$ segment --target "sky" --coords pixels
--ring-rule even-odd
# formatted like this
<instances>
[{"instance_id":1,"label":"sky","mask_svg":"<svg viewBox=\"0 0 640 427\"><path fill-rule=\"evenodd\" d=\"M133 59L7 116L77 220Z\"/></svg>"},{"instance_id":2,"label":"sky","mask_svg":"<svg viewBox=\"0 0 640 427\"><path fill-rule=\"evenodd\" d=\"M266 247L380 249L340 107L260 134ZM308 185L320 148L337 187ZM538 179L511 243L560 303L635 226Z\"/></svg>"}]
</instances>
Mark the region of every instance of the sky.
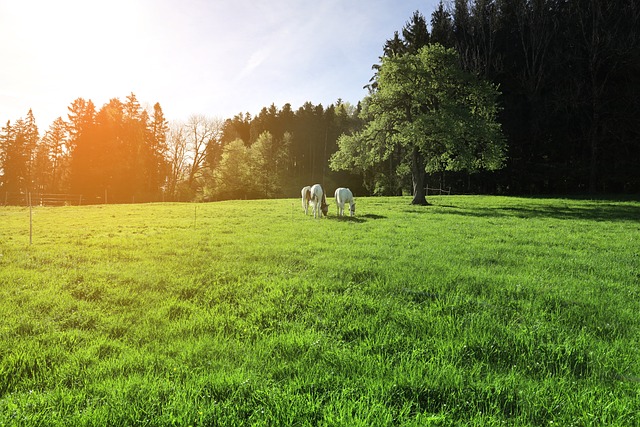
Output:
<instances>
[{"instance_id":1,"label":"sky","mask_svg":"<svg viewBox=\"0 0 640 427\"><path fill-rule=\"evenodd\" d=\"M356 105L366 94L365 86L373 74L372 65L379 62L384 42L400 30L417 9L429 20L438 0L35 0L0 0L0 123L14 122L32 110L41 134L59 117L67 119L68 108L76 98L91 99L98 109L114 97L123 101L133 92L143 107L150 108L159 101L167 121L185 121L194 114L223 119L247 112L254 116L273 103L278 108L289 102L294 110L308 102L327 106L340 100Z\"/></svg>"}]
</instances>

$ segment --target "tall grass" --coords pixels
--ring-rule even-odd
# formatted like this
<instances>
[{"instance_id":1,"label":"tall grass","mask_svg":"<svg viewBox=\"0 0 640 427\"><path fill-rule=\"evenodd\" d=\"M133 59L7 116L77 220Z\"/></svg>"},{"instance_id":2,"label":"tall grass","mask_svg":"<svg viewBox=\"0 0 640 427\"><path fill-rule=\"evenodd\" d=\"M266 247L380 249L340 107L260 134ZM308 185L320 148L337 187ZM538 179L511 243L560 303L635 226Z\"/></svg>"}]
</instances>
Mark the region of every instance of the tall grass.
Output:
<instances>
[{"instance_id":1,"label":"tall grass","mask_svg":"<svg viewBox=\"0 0 640 427\"><path fill-rule=\"evenodd\" d=\"M38 426L305 425L566 425L638 425L640 406L640 203L633 201L444 196L431 198L432 207L411 207L409 198L359 198L357 218L336 218L332 205L329 219L317 220L304 216L297 200L243 201L208 204L168 204L35 208L33 245L29 245L29 212L23 208L0 207L0 425Z\"/></svg>"}]
</instances>

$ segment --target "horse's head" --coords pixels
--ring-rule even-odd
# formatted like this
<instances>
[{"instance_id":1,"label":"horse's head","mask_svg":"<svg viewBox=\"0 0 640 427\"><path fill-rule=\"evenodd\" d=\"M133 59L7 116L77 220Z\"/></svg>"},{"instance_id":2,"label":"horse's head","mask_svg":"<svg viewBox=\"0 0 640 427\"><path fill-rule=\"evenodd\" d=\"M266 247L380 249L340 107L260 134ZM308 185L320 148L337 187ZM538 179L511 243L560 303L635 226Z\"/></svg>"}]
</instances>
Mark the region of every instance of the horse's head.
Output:
<instances>
[{"instance_id":1,"label":"horse's head","mask_svg":"<svg viewBox=\"0 0 640 427\"><path fill-rule=\"evenodd\" d=\"M321 206L321 210L324 216L327 216L328 210L329 205L325 203L322 203Z\"/></svg>"},{"instance_id":2,"label":"horse's head","mask_svg":"<svg viewBox=\"0 0 640 427\"><path fill-rule=\"evenodd\" d=\"M356 204L354 203L350 205L350 216L355 216L355 214Z\"/></svg>"}]
</instances>

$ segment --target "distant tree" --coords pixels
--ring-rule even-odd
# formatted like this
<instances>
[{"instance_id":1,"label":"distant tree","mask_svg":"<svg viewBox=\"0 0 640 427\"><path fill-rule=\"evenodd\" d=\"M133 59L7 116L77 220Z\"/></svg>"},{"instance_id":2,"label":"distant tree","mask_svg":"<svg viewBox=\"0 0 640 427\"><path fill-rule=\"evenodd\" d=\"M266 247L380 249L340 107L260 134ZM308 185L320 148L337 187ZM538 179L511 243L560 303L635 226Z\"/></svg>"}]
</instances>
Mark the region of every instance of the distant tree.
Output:
<instances>
[{"instance_id":1,"label":"distant tree","mask_svg":"<svg viewBox=\"0 0 640 427\"><path fill-rule=\"evenodd\" d=\"M120 144L122 150L120 180L114 177L114 181L118 181L119 193L122 194L123 200L137 200L153 198L161 183L157 182L154 175L155 163L157 159L152 147L153 143L148 132L149 126L149 115L141 106L134 93L130 93L122 105L122 132L119 136Z\"/></svg>"},{"instance_id":2,"label":"distant tree","mask_svg":"<svg viewBox=\"0 0 640 427\"><path fill-rule=\"evenodd\" d=\"M474 70L483 72L484 78L490 78L494 76L497 70L501 67L497 52L497 40L499 21L498 13L499 13L495 0L476 0L472 5L472 12L471 16L472 28L472 35L475 40L474 45L475 49L472 55L474 63Z\"/></svg>"},{"instance_id":3,"label":"distant tree","mask_svg":"<svg viewBox=\"0 0 640 427\"><path fill-rule=\"evenodd\" d=\"M223 128L223 120L208 118L203 115L192 115L185 125L185 130L184 134L187 142L187 152L190 162L187 180L188 185L194 189L197 185L197 180L201 175L202 170L206 163L207 147L211 144L219 144Z\"/></svg>"},{"instance_id":4,"label":"distant tree","mask_svg":"<svg viewBox=\"0 0 640 427\"><path fill-rule=\"evenodd\" d=\"M69 165L68 135L67 126L62 118L58 117L51 125L49 129L42 138L41 145L44 151L46 151L51 163L50 180L49 185L50 191L58 193L67 191L66 184Z\"/></svg>"},{"instance_id":5,"label":"distant tree","mask_svg":"<svg viewBox=\"0 0 640 427\"><path fill-rule=\"evenodd\" d=\"M386 41L383 47L383 55L380 59L384 57L391 57L408 53L414 54L420 49L429 43L429 34L425 18L419 11L415 11L409 21L407 21L402 29L402 38L397 30L395 31L393 38ZM374 75L365 87L371 92L377 90L377 78L380 67L380 64L375 64L371 67L374 71Z\"/></svg>"},{"instance_id":6,"label":"distant tree","mask_svg":"<svg viewBox=\"0 0 640 427\"><path fill-rule=\"evenodd\" d=\"M243 113L235 115L232 119L226 119L224 122L220 141L223 146L237 139L240 139L248 143L250 140L250 135L252 118L249 113L241 114Z\"/></svg>"},{"instance_id":7,"label":"distant tree","mask_svg":"<svg viewBox=\"0 0 640 427\"><path fill-rule=\"evenodd\" d=\"M6 124L0 131L0 187L4 192L8 192L14 178L13 166L11 160L15 136L15 132L9 120Z\"/></svg>"},{"instance_id":8,"label":"distant tree","mask_svg":"<svg viewBox=\"0 0 640 427\"><path fill-rule=\"evenodd\" d=\"M21 118L12 125L8 121L0 136L0 159L2 163L0 167L2 182L2 187L6 193L25 193L36 190L35 174L36 156L36 148L38 143L39 137L38 131L32 111L30 109L25 119Z\"/></svg>"},{"instance_id":9,"label":"distant tree","mask_svg":"<svg viewBox=\"0 0 640 427\"><path fill-rule=\"evenodd\" d=\"M453 30L455 47L460 56L463 68L467 70L474 70L475 60L474 62L476 48L472 42L473 31L472 26L472 17L469 8L470 0L454 0L452 16L453 16Z\"/></svg>"},{"instance_id":10,"label":"distant tree","mask_svg":"<svg viewBox=\"0 0 640 427\"><path fill-rule=\"evenodd\" d=\"M306 102L295 112L295 125L291 131L292 135L292 158L299 173L299 181L308 183L306 185L310 183L319 183L324 184L324 178L323 171L324 165L328 159L328 154L325 158L325 144L327 132L327 124L325 121L325 112L324 108L321 104L315 105L310 102Z\"/></svg>"},{"instance_id":11,"label":"distant tree","mask_svg":"<svg viewBox=\"0 0 640 427\"><path fill-rule=\"evenodd\" d=\"M220 162L218 167L214 172L216 187L215 192L224 198L243 198L247 197L249 191L256 186L252 184L250 172L250 157L248 148L245 145L244 141L238 139L224 146Z\"/></svg>"},{"instance_id":12,"label":"distant tree","mask_svg":"<svg viewBox=\"0 0 640 427\"><path fill-rule=\"evenodd\" d=\"M378 89L365 100L363 114L366 124L364 129L351 135L344 135L338 140L339 150L331 157L331 168L337 169L357 168L363 172L386 160L400 147L405 154L399 167L411 170L414 197L412 204L427 204L425 192L425 172L445 170L460 170L497 169L503 166L505 145L499 126L496 120L498 91L494 86L460 69L456 52L438 45L430 45L419 50L417 54L383 58L378 79Z\"/></svg>"},{"instance_id":13,"label":"distant tree","mask_svg":"<svg viewBox=\"0 0 640 427\"><path fill-rule=\"evenodd\" d=\"M261 136L263 132L268 131L274 135L281 134L279 116L279 111L273 102L268 108L263 108L258 115L252 120L250 128L250 136L249 140L244 141L247 146L253 143Z\"/></svg>"},{"instance_id":14,"label":"distant tree","mask_svg":"<svg viewBox=\"0 0 640 427\"><path fill-rule=\"evenodd\" d=\"M179 194L180 183L186 180L189 171L187 155L187 139L185 133L185 128L183 124L176 122L169 125L169 130L167 142L167 147L166 158L169 170L166 187L166 193L174 200L183 200L182 194ZM193 195L192 193L189 197L190 199Z\"/></svg>"},{"instance_id":15,"label":"distant tree","mask_svg":"<svg viewBox=\"0 0 640 427\"><path fill-rule=\"evenodd\" d=\"M597 0L569 0L568 5L568 14L572 17L573 29L570 41L574 45L575 67L581 78L572 80L572 88L582 105L576 105L587 116L586 138L588 143L585 151L588 153L588 187L591 192L596 192L602 179L602 170L605 166L601 160L608 157L603 149L612 142L606 140L605 131L607 127L611 134L617 133L615 125L611 127L611 123L620 112L612 106L619 101L610 95L616 79L625 76L621 69L633 67L638 68L638 60L640 49L640 7L635 0L620 0L605 2ZM628 88L638 90L636 73L635 84L631 82ZM613 171L609 165L608 170Z\"/></svg>"},{"instance_id":16,"label":"distant tree","mask_svg":"<svg viewBox=\"0 0 640 427\"><path fill-rule=\"evenodd\" d=\"M438 5L437 9L432 13L431 22L431 29L430 42L440 44L446 48L450 48L454 47L453 26L451 15L444 5L442 0L441 0Z\"/></svg>"},{"instance_id":17,"label":"distant tree","mask_svg":"<svg viewBox=\"0 0 640 427\"><path fill-rule=\"evenodd\" d=\"M167 140L169 131L169 126L168 122L165 118L162 108L158 102L153 107L153 114L148 127L148 142L150 156L147 167L149 176L149 184L150 188L166 190L167 179L170 168L167 160L168 150Z\"/></svg>"},{"instance_id":18,"label":"distant tree","mask_svg":"<svg viewBox=\"0 0 640 427\"><path fill-rule=\"evenodd\" d=\"M38 129L32 109L29 109L22 129L18 128L18 137L23 137L24 139L25 159L27 163L26 166L26 174L25 178L26 184L26 190L32 190L34 189L36 170L35 163L36 165L36 150L40 138Z\"/></svg>"},{"instance_id":19,"label":"distant tree","mask_svg":"<svg viewBox=\"0 0 640 427\"><path fill-rule=\"evenodd\" d=\"M415 54L423 47L430 43L430 39L426 19L419 11L415 11L410 20L407 22L402 30L403 39L405 47L405 52L411 54Z\"/></svg>"},{"instance_id":20,"label":"distant tree","mask_svg":"<svg viewBox=\"0 0 640 427\"><path fill-rule=\"evenodd\" d=\"M72 153L76 147L78 141L87 130L95 124L95 117L97 113L95 106L91 100L85 100L82 98L77 98L68 109L68 123L67 128L69 132L69 149Z\"/></svg>"},{"instance_id":21,"label":"distant tree","mask_svg":"<svg viewBox=\"0 0 640 427\"><path fill-rule=\"evenodd\" d=\"M284 174L288 151L291 141L291 134L285 133L281 140L276 140L268 131L264 131L258 138L249 148L250 172L252 185L257 189L257 196L267 198L273 198L281 195Z\"/></svg>"},{"instance_id":22,"label":"distant tree","mask_svg":"<svg viewBox=\"0 0 640 427\"><path fill-rule=\"evenodd\" d=\"M71 149L71 191L84 195L87 199L105 196L108 202L117 203L147 200L158 200L165 182L166 168L166 136L167 124L159 104L155 105L152 119L146 110L142 108L135 95L131 92L124 103L114 97L96 113L92 103L77 99L70 108L69 140Z\"/></svg>"},{"instance_id":23,"label":"distant tree","mask_svg":"<svg viewBox=\"0 0 640 427\"><path fill-rule=\"evenodd\" d=\"M400 55L406 53L406 47L405 42L400 36L398 31L394 31L394 36L390 39L386 41L383 47L383 52L384 56L391 57L396 55Z\"/></svg>"},{"instance_id":24,"label":"distant tree","mask_svg":"<svg viewBox=\"0 0 640 427\"><path fill-rule=\"evenodd\" d=\"M99 184L96 184L97 176L95 168L97 165L97 157L93 140L96 136L96 117L97 113L94 105L91 100L86 101L82 98L77 98L68 109L68 123L67 128L69 132L69 148L71 157L70 168L70 188L71 192L84 195L86 197L95 197L100 195L100 192L104 193L104 186L99 190Z\"/></svg>"}]
</instances>

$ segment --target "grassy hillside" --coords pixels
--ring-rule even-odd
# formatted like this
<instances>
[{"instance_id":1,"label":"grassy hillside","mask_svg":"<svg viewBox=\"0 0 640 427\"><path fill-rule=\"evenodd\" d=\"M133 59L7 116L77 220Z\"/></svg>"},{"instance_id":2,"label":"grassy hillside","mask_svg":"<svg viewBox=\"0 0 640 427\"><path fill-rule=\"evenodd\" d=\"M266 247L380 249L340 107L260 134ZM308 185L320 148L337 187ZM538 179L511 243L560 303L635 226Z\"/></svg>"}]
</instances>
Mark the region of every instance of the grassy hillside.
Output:
<instances>
[{"instance_id":1,"label":"grassy hillside","mask_svg":"<svg viewBox=\"0 0 640 427\"><path fill-rule=\"evenodd\" d=\"M149 426L192 425L564 425L637 425L640 411L640 202L452 196L431 198L432 207L411 207L409 198L358 198L358 218L338 219L332 202L328 219L305 218L298 200L242 201L207 204L169 204L36 208L33 212L33 245L29 245L29 210L24 208L0 207L0 409L0 425Z\"/></svg>"}]
</instances>

